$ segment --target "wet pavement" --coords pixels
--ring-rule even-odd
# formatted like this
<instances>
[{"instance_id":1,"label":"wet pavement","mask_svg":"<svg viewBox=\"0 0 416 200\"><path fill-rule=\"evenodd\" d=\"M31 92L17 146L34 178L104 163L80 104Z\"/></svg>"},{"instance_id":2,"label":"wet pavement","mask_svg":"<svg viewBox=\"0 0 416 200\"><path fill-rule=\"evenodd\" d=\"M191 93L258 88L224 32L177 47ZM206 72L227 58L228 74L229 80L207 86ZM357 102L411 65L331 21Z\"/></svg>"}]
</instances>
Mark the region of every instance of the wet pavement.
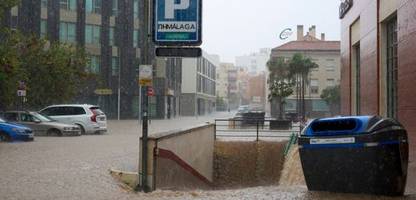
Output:
<instances>
[{"instance_id":1,"label":"wet pavement","mask_svg":"<svg viewBox=\"0 0 416 200\"><path fill-rule=\"evenodd\" d=\"M75 137L37 137L34 142L22 143L0 143L0 200L49 200L74 199L78 200L103 199L147 199L151 200L160 199L208 199L217 200L228 199L232 200L243 199L303 199L307 200L313 199L416 199L416 197L394 198L354 195L308 192L305 186L278 187L276 186L217 191L190 191L186 192L168 191L158 191L148 194L130 192L122 188L109 174L109 169L113 168L136 171L138 163L138 140L140 133L140 127L137 121L109 121L109 133L104 135L98 135ZM150 126L151 132L167 131L172 129L183 128L213 120L217 117L226 117L229 113L221 113L216 115L196 118L192 117L164 121L153 120Z\"/></svg>"}]
</instances>

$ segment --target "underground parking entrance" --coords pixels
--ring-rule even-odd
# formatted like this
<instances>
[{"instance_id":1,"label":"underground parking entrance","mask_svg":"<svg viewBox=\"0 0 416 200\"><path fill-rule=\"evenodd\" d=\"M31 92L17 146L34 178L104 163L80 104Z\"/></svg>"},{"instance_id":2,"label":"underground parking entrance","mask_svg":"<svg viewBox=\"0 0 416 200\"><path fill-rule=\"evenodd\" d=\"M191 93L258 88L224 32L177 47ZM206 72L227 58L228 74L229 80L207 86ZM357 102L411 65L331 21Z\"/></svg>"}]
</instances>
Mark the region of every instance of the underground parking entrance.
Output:
<instances>
[{"instance_id":1,"label":"underground parking entrance","mask_svg":"<svg viewBox=\"0 0 416 200\"><path fill-rule=\"evenodd\" d=\"M284 167L285 159L294 143L300 130L299 126L292 126L284 130L270 129L271 120L253 120L249 122L236 119L228 119L226 120L216 120L215 124L203 124L192 128L152 134L149 135L148 145L146 178L148 191L161 190L213 190L232 189L261 186L275 186L279 185ZM142 162L139 166L140 174L123 172L111 169L111 175L133 189L140 190L144 187L140 184L144 175Z\"/></svg>"}]
</instances>

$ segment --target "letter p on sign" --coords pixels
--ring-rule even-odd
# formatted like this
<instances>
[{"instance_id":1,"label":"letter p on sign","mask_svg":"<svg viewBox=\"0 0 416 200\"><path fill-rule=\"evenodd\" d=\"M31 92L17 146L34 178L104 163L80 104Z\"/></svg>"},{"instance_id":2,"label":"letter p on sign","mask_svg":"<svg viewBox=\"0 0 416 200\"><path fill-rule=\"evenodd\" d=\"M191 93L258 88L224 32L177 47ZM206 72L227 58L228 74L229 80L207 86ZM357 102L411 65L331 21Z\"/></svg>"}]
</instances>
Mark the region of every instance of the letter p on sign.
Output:
<instances>
[{"instance_id":1,"label":"letter p on sign","mask_svg":"<svg viewBox=\"0 0 416 200\"><path fill-rule=\"evenodd\" d=\"M175 10L185 10L189 8L190 4L190 0L182 0L178 1L180 2L179 4L175 4L175 0L165 0L165 18L168 19L174 19Z\"/></svg>"}]
</instances>

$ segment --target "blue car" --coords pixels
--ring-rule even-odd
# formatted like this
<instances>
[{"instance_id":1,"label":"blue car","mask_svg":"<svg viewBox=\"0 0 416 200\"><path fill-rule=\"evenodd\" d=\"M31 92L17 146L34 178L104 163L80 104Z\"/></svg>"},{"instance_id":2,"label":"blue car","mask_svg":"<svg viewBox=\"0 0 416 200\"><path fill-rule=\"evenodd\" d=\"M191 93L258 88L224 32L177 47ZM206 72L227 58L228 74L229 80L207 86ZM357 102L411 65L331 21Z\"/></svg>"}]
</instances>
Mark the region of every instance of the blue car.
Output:
<instances>
[{"instance_id":1,"label":"blue car","mask_svg":"<svg viewBox=\"0 0 416 200\"><path fill-rule=\"evenodd\" d=\"M33 141L34 139L34 135L33 131L29 128L18 124L7 123L6 121L1 118L0 119L0 142L4 142L21 141Z\"/></svg>"}]
</instances>

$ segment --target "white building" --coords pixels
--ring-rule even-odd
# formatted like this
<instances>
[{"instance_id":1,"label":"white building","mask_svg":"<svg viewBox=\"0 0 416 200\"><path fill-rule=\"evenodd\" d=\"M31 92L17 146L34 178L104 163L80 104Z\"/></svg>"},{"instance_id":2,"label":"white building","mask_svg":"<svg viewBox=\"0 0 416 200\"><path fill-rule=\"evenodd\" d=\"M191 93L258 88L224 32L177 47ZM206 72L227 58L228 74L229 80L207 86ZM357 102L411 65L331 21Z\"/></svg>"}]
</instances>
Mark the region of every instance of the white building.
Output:
<instances>
[{"instance_id":1,"label":"white building","mask_svg":"<svg viewBox=\"0 0 416 200\"><path fill-rule=\"evenodd\" d=\"M253 53L249 55L240 56L236 57L236 66L241 68L245 68L249 71L248 72L252 74L256 74L267 70L267 63L270 57L271 51L271 49L267 48L261 48L259 52Z\"/></svg>"},{"instance_id":2,"label":"white building","mask_svg":"<svg viewBox=\"0 0 416 200\"><path fill-rule=\"evenodd\" d=\"M210 113L216 111L216 70L219 65L219 61L218 56L212 56L205 52L203 52L202 58L183 58L182 63L182 92L180 100L180 115L185 116L191 116L202 115Z\"/></svg>"}]
</instances>

